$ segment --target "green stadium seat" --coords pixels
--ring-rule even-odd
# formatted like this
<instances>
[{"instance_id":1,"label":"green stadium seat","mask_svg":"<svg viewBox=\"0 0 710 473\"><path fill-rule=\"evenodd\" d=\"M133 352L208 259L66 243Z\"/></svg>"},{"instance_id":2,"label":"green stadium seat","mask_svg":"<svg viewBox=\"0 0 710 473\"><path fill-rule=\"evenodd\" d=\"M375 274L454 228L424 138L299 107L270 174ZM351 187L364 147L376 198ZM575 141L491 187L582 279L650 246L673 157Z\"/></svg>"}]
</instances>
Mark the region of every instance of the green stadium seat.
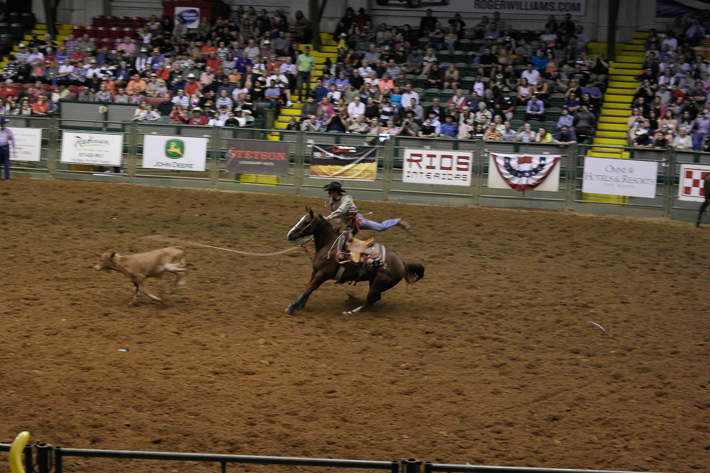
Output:
<instances>
[{"instance_id":1,"label":"green stadium seat","mask_svg":"<svg viewBox=\"0 0 710 473\"><path fill-rule=\"evenodd\" d=\"M469 39L462 39L458 42L461 50L467 52L471 51L471 49L473 45L473 41Z\"/></svg>"}]
</instances>

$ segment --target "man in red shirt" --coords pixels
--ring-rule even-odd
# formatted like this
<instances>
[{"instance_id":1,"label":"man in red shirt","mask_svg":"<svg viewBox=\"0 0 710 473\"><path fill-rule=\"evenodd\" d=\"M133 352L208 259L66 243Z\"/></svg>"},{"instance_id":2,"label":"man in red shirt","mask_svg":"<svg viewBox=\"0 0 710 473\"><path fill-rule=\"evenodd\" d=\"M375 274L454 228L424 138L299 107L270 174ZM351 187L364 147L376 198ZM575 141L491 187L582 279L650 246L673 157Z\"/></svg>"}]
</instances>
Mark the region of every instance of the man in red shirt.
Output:
<instances>
[{"instance_id":1,"label":"man in red shirt","mask_svg":"<svg viewBox=\"0 0 710 473\"><path fill-rule=\"evenodd\" d=\"M217 52L216 51L216 48L212 45L212 41L211 40L207 40L205 45L199 51L203 54L208 54L213 51Z\"/></svg>"},{"instance_id":2,"label":"man in red shirt","mask_svg":"<svg viewBox=\"0 0 710 473\"><path fill-rule=\"evenodd\" d=\"M222 61L216 56L216 53L217 52L213 51L209 53L206 63L206 66L211 67L213 71L215 71L222 65Z\"/></svg>"},{"instance_id":3,"label":"man in red shirt","mask_svg":"<svg viewBox=\"0 0 710 473\"><path fill-rule=\"evenodd\" d=\"M189 73L187 77L187 82L185 86L185 94L189 97L199 88L201 88L201 84L196 81L196 77L193 73Z\"/></svg>"},{"instance_id":4,"label":"man in red shirt","mask_svg":"<svg viewBox=\"0 0 710 473\"><path fill-rule=\"evenodd\" d=\"M188 120L188 124L193 125L208 125L208 121L206 117L202 115L202 110L198 107L192 108L193 116Z\"/></svg>"},{"instance_id":5,"label":"man in red shirt","mask_svg":"<svg viewBox=\"0 0 710 473\"><path fill-rule=\"evenodd\" d=\"M19 98L19 93L15 88L12 79L8 79L2 84L2 88L0 90L0 94L5 101L7 100L7 97L11 95L15 97L16 99Z\"/></svg>"},{"instance_id":6,"label":"man in red shirt","mask_svg":"<svg viewBox=\"0 0 710 473\"><path fill-rule=\"evenodd\" d=\"M672 86L671 93L671 98L670 102L673 104L674 103L677 105L683 105L685 102L685 95L683 91L681 91L675 84Z\"/></svg>"}]
</instances>

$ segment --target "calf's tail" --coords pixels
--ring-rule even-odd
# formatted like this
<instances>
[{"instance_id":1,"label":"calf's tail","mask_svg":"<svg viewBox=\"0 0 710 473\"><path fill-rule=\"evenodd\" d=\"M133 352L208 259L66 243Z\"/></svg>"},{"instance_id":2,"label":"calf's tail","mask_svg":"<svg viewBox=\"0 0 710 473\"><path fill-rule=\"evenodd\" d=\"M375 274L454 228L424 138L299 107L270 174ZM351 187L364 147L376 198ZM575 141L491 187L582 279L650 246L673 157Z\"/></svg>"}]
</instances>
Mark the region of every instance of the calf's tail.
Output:
<instances>
[{"instance_id":1,"label":"calf's tail","mask_svg":"<svg viewBox=\"0 0 710 473\"><path fill-rule=\"evenodd\" d=\"M414 262L405 262L405 281L408 283L414 283L423 278L424 276L424 267L422 264Z\"/></svg>"}]
</instances>

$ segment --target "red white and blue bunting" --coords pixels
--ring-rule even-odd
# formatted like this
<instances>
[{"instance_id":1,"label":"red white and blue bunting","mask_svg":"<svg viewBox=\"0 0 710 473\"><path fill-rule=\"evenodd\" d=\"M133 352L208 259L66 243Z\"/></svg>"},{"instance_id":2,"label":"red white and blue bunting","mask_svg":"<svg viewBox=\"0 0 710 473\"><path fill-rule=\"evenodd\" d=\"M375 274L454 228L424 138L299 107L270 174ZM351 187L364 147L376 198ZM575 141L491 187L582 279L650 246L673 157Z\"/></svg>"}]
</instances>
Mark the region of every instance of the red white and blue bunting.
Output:
<instances>
[{"instance_id":1,"label":"red white and blue bunting","mask_svg":"<svg viewBox=\"0 0 710 473\"><path fill-rule=\"evenodd\" d=\"M511 189L522 192L532 190L544 182L553 170L560 160L560 156L542 155L508 155L491 153L491 159L503 180L508 184ZM496 172L491 169L489 173Z\"/></svg>"}]
</instances>

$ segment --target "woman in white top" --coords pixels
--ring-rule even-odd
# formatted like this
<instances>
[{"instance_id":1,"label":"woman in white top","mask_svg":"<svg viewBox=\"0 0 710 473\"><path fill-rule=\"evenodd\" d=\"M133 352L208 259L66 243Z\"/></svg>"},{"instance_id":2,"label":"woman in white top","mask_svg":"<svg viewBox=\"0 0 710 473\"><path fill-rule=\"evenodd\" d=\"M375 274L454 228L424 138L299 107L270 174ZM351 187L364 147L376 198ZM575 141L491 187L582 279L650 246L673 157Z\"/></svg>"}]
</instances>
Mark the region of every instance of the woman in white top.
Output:
<instances>
[{"instance_id":1,"label":"woman in white top","mask_svg":"<svg viewBox=\"0 0 710 473\"><path fill-rule=\"evenodd\" d=\"M447 101L447 105L453 104L460 112L467 103L467 100L463 93L461 89L456 89L456 95L452 97Z\"/></svg>"},{"instance_id":2,"label":"woman in white top","mask_svg":"<svg viewBox=\"0 0 710 473\"><path fill-rule=\"evenodd\" d=\"M639 108L634 108L631 116L627 120L627 125L629 128L627 136L627 140L629 145L633 145L636 136L635 133L639 126L644 122L644 118L641 114Z\"/></svg>"},{"instance_id":3,"label":"woman in white top","mask_svg":"<svg viewBox=\"0 0 710 473\"><path fill-rule=\"evenodd\" d=\"M426 54L422 59L424 66L422 73L424 75L428 74L429 70L433 64L437 63L438 61L436 54L432 48L428 48Z\"/></svg>"},{"instance_id":4,"label":"woman in white top","mask_svg":"<svg viewBox=\"0 0 710 473\"><path fill-rule=\"evenodd\" d=\"M677 131L678 125L678 121L675 117L672 110L669 108L667 108L663 117L659 123L660 127L667 126L668 133L675 134Z\"/></svg>"},{"instance_id":5,"label":"woman in white top","mask_svg":"<svg viewBox=\"0 0 710 473\"><path fill-rule=\"evenodd\" d=\"M484 116L488 117L487 118L487 122L490 122L492 118L492 115L490 111L488 111L484 102L480 102L478 105L479 110L475 113L475 117L474 119L476 123L477 123L481 122L481 118Z\"/></svg>"},{"instance_id":6,"label":"woman in white top","mask_svg":"<svg viewBox=\"0 0 710 473\"><path fill-rule=\"evenodd\" d=\"M520 84L517 88L518 100L519 105L526 105L528 101L532 98L533 91L526 78L521 78Z\"/></svg>"},{"instance_id":7,"label":"woman in white top","mask_svg":"<svg viewBox=\"0 0 710 473\"><path fill-rule=\"evenodd\" d=\"M681 127L678 134L675 138L672 146L677 149L691 149L693 144L691 137L687 133L686 127Z\"/></svg>"},{"instance_id":8,"label":"woman in white top","mask_svg":"<svg viewBox=\"0 0 710 473\"><path fill-rule=\"evenodd\" d=\"M149 20L147 24L147 25L151 31L155 31L160 29L161 24L160 22L155 15L152 15Z\"/></svg>"}]
</instances>

